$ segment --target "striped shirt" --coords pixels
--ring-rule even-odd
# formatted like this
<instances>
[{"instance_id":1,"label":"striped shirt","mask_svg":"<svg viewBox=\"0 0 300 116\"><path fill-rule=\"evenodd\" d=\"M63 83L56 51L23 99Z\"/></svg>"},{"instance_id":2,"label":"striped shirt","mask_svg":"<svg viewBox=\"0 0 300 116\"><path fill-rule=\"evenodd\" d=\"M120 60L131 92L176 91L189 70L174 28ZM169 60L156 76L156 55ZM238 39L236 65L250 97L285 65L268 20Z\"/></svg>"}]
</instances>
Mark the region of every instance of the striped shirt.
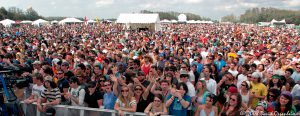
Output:
<instances>
[{"instance_id":1,"label":"striped shirt","mask_svg":"<svg viewBox=\"0 0 300 116\"><path fill-rule=\"evenodd\" d=\"M46 89L42 92L41 97L47 99L47 101L51 102L57 99L61 100L59 99L61 99L60 90L58 88L54 88L49 91L48 89Z\"/></svg>"}]
</instances>

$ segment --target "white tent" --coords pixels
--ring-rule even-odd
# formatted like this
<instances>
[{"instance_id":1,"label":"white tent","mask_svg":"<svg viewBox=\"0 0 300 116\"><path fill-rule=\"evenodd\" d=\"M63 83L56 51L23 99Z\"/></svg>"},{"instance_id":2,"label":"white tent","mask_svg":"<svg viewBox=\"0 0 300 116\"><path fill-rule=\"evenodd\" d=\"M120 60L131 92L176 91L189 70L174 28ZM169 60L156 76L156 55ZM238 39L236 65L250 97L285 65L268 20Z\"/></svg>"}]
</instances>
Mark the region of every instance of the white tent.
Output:
<instances>
[{"instance_id":1,"label":"white tent","mask_svg":"<svg viewBox=\"0 0 300 116\"><path fill-rule=\"evenodd\" d=\"M33 20L32 25L38 26L42 25L49 24L49 22L43 19L39 19L34 21Z\"/></svg>"},{"instance_id":2,"label":"white tent","mask_svg":"<svg viewBox=\"0 0 300 116\"><path fill-rule=\"evenodd\" d=\"M80 23L84 22L80 20L75 18L66 18L62 20L58 23L60 24L73 23Z\"/></svg>"},{"instance_id":3,"label":"white tent","mask_svg":"<svg viewBox=\"0 0 300 116\"><path fill-rule=\"evenodd\" d=\"M178 23L178 21L177 21L173 19L172 21L171 19L171 23Z\"/></svg>"},{"instance_id":4,"label":"white tent","mask_svg":"<svg viewBox=\"0 0 300 116\"><path fill-rule=\"evenodd\" d=\"M171 21L166 19L162 20L159 22L166 24L171 23Z\"/></svg>"},{"instance_id":5,"label":"white tent","mask_svg":"<svg viewBox=\"0 0 300 116\"><path fill-rule=\"evenodd\" d=\"M53 20L52 22L51 20L51 24L58 24L58 21L57 20Z\"/></svg>"},{"instance_id":6,"label":"white tent","mask_svg":"<svg viewBox=\"0 0 300 116\"><path fill-rule=\"evenodd\" d=\"M86 22L88 23L95 23L97 22L91 19Z\"/></svg>"},{"instance_id":7,"label":"white tent","mask_svg":"<svg viewBox=\"0 0 300 116\"><path fill-rule=\"evenodd\" d=\"M186 22L189 24L193 24L198 23L194 20L190 20Z\"/></svg>"},{"instance_id":8,"label":"white tent","mask_svg":"<svg viewBox=\"0 0 300 116\"><path fill-rule=\"evenodd\" d=\"M23 24L32 24L33 21L28 20L24 20L19 23Z\"/></svg>"},{"instance_id":9,"label":"white tent","mask_svg":"<svg viewBox=\"0 0 300 116\"><path fill-rule=\"evenodd\" d=\"M151 31L161 31L161 25L160 21L159 16L158 14L120 14L116 22L117 23L125 24L127 29L136 30L143 29L147 29Z\"/></svg>"},{"instance_id":10,"label":"white tent","mask_svg":"<svg viewBox=\"0 0 300 116\"><path fill-rule=\"evenodd\" d=\"M1 21L0 22L1 24L6 27L9 27L13 24L15 24L15 21L9 19L5 19Z\"/></svg>"},{"instance_id":11,"label":"white tent","mask_svg":"<svg viewBox=\"0 0 300 116\"><path fill-rule=\"evenodd\" d=\"M285 19L284 19L280 21L278 21L274 19L272 19L271 24L271 25L275 25L273 24L278 25L285 25L286 23Z\"/></svg>"},{"instance_id":12,"label":"white tent","mask_svg":"<svg viewBox=\"0 0 300 116\"><path fill-rule=\"evenodd\" d=\"M178 22L187 22L187 16L184 14L180 14L178 17Z\"/></svg>"}]
</instances>

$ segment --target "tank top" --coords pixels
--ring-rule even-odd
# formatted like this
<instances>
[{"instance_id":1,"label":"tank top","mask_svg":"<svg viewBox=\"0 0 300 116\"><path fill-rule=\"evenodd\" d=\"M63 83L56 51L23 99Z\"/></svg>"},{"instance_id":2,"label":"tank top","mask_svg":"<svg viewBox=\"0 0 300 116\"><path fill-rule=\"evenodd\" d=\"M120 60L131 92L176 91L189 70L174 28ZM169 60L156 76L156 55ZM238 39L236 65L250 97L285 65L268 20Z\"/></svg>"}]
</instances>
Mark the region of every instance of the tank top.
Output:
<instances>
[{"instance_id":1,"label":"tank top","mask_svg":"<svg viewBox=\"0 0 300 116\"><path fill-rule=\"evenodd\" d=\"M203 108L200 112L200 116L215 116L215 112L213 110L208 114L210 115L206 115L205 110Z\"/></svg>"},{"instance_id":2,"label":"tank top","mask_svg":"<svg viewBox=\"0 0 300 116\"><path fill-rule=\"evenodd\" d=\"M147 64L143 64L141 68L141 70L146 74L144 75L148 75L150 71L151 67L151 63L150 62L147 66Z\"/></svg>"},{"instance_id":3,"label":"tank top","mask_svg":"<svg viewBox=\"0 0 300 116\"><path fill-rule=\"evenodd\" d=\"M249 102L249 90L247 94L248 95L243 95L240 89L240 93L242 98L242 102L246 104L250 103Z\"/></svg>"}]
</instances>

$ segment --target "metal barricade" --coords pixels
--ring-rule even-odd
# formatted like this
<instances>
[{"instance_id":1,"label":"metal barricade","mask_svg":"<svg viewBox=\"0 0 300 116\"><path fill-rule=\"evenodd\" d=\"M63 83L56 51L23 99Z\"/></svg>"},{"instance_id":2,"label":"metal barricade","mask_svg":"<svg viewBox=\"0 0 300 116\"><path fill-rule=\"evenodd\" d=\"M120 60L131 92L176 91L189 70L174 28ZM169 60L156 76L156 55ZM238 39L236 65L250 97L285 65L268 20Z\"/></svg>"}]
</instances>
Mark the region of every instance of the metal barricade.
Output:
<instances>
[{"instance_id":1,"label":"metal barricade","mask_svg":"<svg viewBox=\"0 0 300 116\"><path fill-rule=\"evenodd\" d=\"M52 106L56 111L56 115L59 116L117 116L117 112L115 110L111 110L99 108L92 108L77 106L59 105L54 105L56 106ZM36 103L30 104L26 104L23 102L21 102L21 105L25 114L25 116L46 116L45 113L42 113L37 110L37 108ZM133 113L124 112L124 115L127 116L146 116L146 114L137 112ZM162 115L165 116L171 116L169 115Z\"/></svg>"}]
</instances>

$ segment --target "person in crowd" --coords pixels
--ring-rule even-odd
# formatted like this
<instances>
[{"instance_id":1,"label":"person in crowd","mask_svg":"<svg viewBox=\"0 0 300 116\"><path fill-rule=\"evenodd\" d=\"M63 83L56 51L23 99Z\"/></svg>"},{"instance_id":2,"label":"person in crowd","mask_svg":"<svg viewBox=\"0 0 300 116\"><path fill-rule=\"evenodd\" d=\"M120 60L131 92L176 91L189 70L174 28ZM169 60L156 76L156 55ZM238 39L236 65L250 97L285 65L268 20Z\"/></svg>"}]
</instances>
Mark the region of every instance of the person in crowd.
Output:
<instances>
[{"instance_id":1,"label":"person in crowd","mask_svg":"<svg viewBox=\"0 0 300 116\"><path fill-rule=\"evenodd\" d=\"M251 85L250 81L243 81L241 85L241 87L239 91L240 94L242 98L242 105L246 110L249 106L250 108L251 102L251 98L250 93Z\"/></svg>"},{"instance_id":2,"label":"person in crowd","mask_svg":"<svg viewBox=\"0 0 300 116\"><path fill-rule=\"evenodd\" d=\"M159 82L155 82L155 85L154 83L151 89L151 93L155 95L158 94L162 95L164 99L165 98L167 98L165 97L169 94L171 87L168 81L166 80L162 80Z\"/></svg>"},{"instance_id":3,"label":"person in crowd","mask_svg":"<svg viewBox=\"0 0 300 116\"><path fill-rule=\"evenodd\" d=\"M164 104L164 100L162 95L160 94L156 94L154 97L153 103L152 101L147 107L144 112L145 113L150 116L168 115L166 114L168 114L168 111L166 105Z\"/></svg>"},{"instance_id":4,"label":"person in crowd","mask_svg":"<svg viewBox=\"0 0 300 116\"><path fill-rule=\"evenodd\" d=\"M117 86L118 88L118 82L116 77L111 76L110 79L112 81L107 81L104 83L105 87L105 92L103 96L103 103L104 109L114 109L114 106L117 99L118 93Z\"/></svg>"},{"instance_id":5,"label":"person in crowd","mask_svg":"<svg viewBox=\"0 0 300 116\"><path fill-rule=\"evenodd\" d=\"M221 111L219 115L220 116L239 116L240 114L241 111L242 113L242 98L240 94L239 93L235 93L231 95L230 94L230 98L229 102L226 102Z\"/></svg>"},{"instance_id":6,"label":"person in crowd","mask_svg":"<svg viewBox=\"0 0 300 116\"><path fill-rule=\"evenodd\" d=\"M132 95L132 93L129 88L130 87L124 86L122 86L121 89L121 93L116 101L114 108L114 110L116 110L120 116L124 115L124 112L136 112L137 107L137 103L135 99Z\"/></svg>"},{"instance_id":7,"label":"person in crowd","mask_svg":"<svg viewBox=\"0 0 300 116\"><path fill-rule=\"evenodd\" d=\"M188 89L187 85L183 82L182 82L177 85L176 89L172 89L170 93L166 98L166 107L168 107L169 111L169 115L182 116L187 116L188 114L188 108L191 103L191 97L187 95Z\"/></svg>"},{"instance_id":8,"label":"person in crowd","mask_svg":"<svg viewBox=\"0 0 300 116\"><path fill-rule=\"evenodd\" d=\"M67 94L67 99L70 99L71 101L71 105L78 106L84 106L84 100L86 92L84 88L83 87L79 85L79 81L77 77L71 77L69 83L70 87Z\"/></svg>"},{"instance_id":9,"label":"person in crowd","mask_svg":"<svg viewBox=\"0 0 300 116\"><path fill-rule=\"evenodd\" d=\"M24 103L29 104L37 101L40 96L41 98L41 94L45 89L44 84L43 86L44 79L42 75L40 73L36 72L35 74L34 72L33 78L33 82L34 84L32 88L32 93L25 101L24 99Z\"/></svg>"},{"instance_id":10,"label":"person in crowd","mask_svg":"<svg viewBox=\"0 0 300 116\"><path fill-rule=\"evenodd\" d=\"M103 92L102 94L99 90L95 89L97 88L96 83L97 82L91 81L88 84L88 90L85 95L84 98L84 102L89 106L87 107L96 108L101 108L103 105Z\"/></svg>"},{"instance_id":11,"label":"person in crowd","mask_svg":"<svg viewBox=\"0 0 300 116\"><path fill-rule=\"evenodd\" d=\"M215 106L213 105L215 104L217 100L217 96L213 95L215 94L209 93L206 98L206 103L202 105L200 105L198 106L196 111L195 112L195 116L218 116L218 108Z\"/></svg>"},{"instance_id":12,"label":"person in crowd","mask_svg":"<svg viewBox=\"0 0 300 116\"><path fill-rule=\"evenodd\" d=\"M273 75L272 78L269 83L267 87L269 89L275 88L276 89L281 90L283 85L282 84L281 80L281 76L277 75Z\"/></svg>"},{"instance_id":13,"label":"person in crowd","mask_svg":"<svg viewBox=\"0 0 300 116\"><path fill-rule=\"evenodd\" d=\"M212 69L210 67L206 67L203 69L204 79L206 83L206 86L208 91L214 94L217 94L217 84L215 80L211 78Z\"/></svg>"},{"instance_id":14,"label":"person in crowd","mask_svg":"<svg viewBox=\"0 0 300 116\"><path fill-rule=\"evenodd\" d=\"M196 87L196 96L192 97L192 103L195 108L196 108L200 105L205 104L206 100L206 97L209 92L207 90L206 86L206 82L203 80L201 80L197 82Z\"/></svg>"},{"instance_id":15,"label":"person in crowd","mask_svg":"<svg viewBox=\"0 0 300 116\"><path fill-rule=\"evenodd\" d=\"M273 105L274 110L278 113L283 113L287 114L287 113L291 114L296 113L296 109L294 105L293 104L293 97L291 93L287 91L283 91L283 93L282 91L279 97L279 100L277 102L273 102L272 107Z\"/></svg>"},{"instance_id":16,"label":"person in crowd","mask_svg":"<svg viewBox=\"0 0 300 116\"><path fill-rule=\"evenodd\" d=\"M258 102L259 101L265 99L265 98L267 94L267 88L262 82L261 83L262 79L258 73L254 72L251 77L252 81L251 79L251 83L252 89L251 87L251 92L250 96L252 97L252 103L251 107L254 108L255 108L255 107Z\"/></svg>"},{"instance_id":17,"label":"person in crowd","mask_svg":"<svg viewBox=\"0 0 300 116\"><path fill-rule=\"evenodd\" d=\"M57 87L55 83L54 83L52 78L50 76L46 76L48 77L45 77L44 84L45 89L44 90L41 94L41 96L37 101L37 109L41 112L46 112L44 111L48 108L47 107L60 104L61 100L61 96L60 91Z\"/></svg>"}]
</instances>

